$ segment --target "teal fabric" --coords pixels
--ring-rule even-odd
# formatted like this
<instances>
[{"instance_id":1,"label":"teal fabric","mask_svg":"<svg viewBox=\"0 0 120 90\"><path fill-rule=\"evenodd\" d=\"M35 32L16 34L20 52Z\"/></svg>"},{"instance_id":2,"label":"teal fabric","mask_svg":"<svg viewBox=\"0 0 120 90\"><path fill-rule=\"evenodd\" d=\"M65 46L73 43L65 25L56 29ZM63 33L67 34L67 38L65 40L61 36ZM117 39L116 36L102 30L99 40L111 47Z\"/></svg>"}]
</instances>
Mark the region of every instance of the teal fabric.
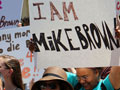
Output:
<instances>
[{"instance_id":1,"label":"teal fabric","mask_svg":"<svg viewBox=\"0 0 120 90\"><path fill-rule=\"evenodd\" d=\"M75 86L78 82L76 74L74 74L70 72L66 72L67 76L67 80L74 88Z\"/></svg>"},{"instance_id":2,"label":"teal fabric","mask_svg":"<svg viewBox=\"0 0 120 90\"><path fill-rule=\"evenodd\" d=\"M108 90L114 90L114 89L109 79L109 74L104 80L100 80L100 82L98 84L93 90L101 90L101 84L103 83L107 89ZM67 80L74 88L75 86L78 82L77 77L77 75L69 72L66 72L67 76ZM81 90L85 90L82 86L80 89Z\"/></svg>"},{"instance_id":3,"label":"teal fabric","mask_svg":"<svg viewBox=\"0 0 120 90\"><path fill-rule=\"evenodd\" d=\"M106 86L107 90L114 90L112 85L109 79L109 75L103 80L103 84Z\"/></svg>"}]
</instances>

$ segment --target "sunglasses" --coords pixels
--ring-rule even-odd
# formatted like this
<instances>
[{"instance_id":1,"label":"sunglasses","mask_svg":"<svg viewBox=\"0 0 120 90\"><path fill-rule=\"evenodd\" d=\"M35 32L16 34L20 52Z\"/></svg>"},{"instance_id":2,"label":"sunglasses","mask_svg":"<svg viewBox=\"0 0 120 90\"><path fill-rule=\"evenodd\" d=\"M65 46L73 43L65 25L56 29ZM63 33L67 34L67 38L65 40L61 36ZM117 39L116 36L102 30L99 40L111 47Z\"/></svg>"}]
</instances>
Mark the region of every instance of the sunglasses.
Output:
<instances>
[{"instance_id":1,"label":"sunglasses","mask_svg":"<svg viewBox=\"0 0 120 90\"><path fill-rule=\"evenodd\" d=\"M46 88L53 89L57 89L57 83L41 83L40 88L43 89L48 89Z\"/></svg>"},{"instance_id":2,"label":"sunglasses","mask_svg":"<svg viewBox=\"0 0 120 90\"><path fill-rule=\"evenodd\" d=\"M5 64L5 69L11 69L11 66L6 63Z\"/></svg>"},{"instance_id":3,"label":"sunglasses","mask_svg":"<svg viewBox=\"0 0 120 90\"><path fill-rule=\"evenodd\" d=\"M4 65L5 66L0 66L0 68L9 69L10 69L8 66Z\"/></svg>"},{"instance_id":4,"label":"sunglasses","mask_svg":"<svg viewBox=\"0 0 120 90\"><path fill-rule=\"evenodd\" d=\"M85 75L80 77L78 75L77 78L79 80L84 80L84 81L88 79L88 77L89 76Z\"/></svg>"}]
</instances>

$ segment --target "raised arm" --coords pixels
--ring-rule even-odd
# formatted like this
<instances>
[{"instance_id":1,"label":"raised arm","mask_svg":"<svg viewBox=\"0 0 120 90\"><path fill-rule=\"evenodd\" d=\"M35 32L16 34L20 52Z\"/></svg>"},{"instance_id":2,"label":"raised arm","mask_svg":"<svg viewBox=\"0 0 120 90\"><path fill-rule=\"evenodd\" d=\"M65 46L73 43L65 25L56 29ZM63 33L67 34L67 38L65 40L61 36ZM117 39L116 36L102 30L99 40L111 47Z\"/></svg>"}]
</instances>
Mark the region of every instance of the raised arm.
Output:
<instances>
[{"instance_id":1,"label":"raised arm","mask_svg":"<svg viewBox=\"0 0 120 90\"><path fill-rule=\"evenodd\" d=\"M119 89L120 87L120 66L113 66L111 69L109 76L109 78L111 82L112 86L113 84L114 89Z\"/></svg>"}]
</instances>

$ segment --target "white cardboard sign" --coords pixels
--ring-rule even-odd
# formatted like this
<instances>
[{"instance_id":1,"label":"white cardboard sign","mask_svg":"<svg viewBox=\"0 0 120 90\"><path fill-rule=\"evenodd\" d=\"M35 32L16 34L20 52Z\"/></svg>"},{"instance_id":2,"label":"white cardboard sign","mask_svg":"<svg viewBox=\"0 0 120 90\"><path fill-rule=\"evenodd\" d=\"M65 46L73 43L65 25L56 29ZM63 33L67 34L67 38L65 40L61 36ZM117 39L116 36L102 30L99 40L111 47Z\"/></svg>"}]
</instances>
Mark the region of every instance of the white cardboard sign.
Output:
<instances>
[{"instance_id":1,"label":"white cardboard sign","mask_svg":"<svg viewBox=\"0 0 120 90\"><path fill-rule=\"evenodd\" d=\"M36 44L35 44L37 48L36 50L37 54L37 64L38 68L52 66L54 65L64 67L93 67L115 65L119 65L119 55L118 53L120 49L118 48L120 47L119 40L116 40L114 34L114 18L116 17L115 2L114 0L62 0L29 0L30 24L30 28L32 33L32 37ZM112 58L116 58L116 60L114 59Z\"/></svg>"},{"instance_id":2,"label":"white cardboard sign","mask_svg":"<svg viewBox=\"0 0 120 90\"><path fill-rule=\"evenodd\" d=\"M21 67L22 75L24 83L29 83L32 78L35 78L33 79L37 80L41 78L44 71L43 69L37 69L34 64L35 64L34 62L34 58L32 53L28 50L27 45L28 39L29 41L31 36L30 31L30 27L26 26L28 27L21 27L17 28L5 29L0 31L0 55L7 54L7 55L11 55L15 57L19 60Z\"/></svg>"}]
</instances>

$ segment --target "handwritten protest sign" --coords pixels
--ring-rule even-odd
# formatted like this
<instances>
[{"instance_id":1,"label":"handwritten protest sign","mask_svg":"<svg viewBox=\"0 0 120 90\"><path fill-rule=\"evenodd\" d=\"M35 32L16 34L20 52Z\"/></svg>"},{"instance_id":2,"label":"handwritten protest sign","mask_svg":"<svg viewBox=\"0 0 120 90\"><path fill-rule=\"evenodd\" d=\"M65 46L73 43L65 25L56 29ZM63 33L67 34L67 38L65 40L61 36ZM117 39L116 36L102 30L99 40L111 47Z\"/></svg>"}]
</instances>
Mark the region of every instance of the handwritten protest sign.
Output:
<instances>
[{"instance_id":1,"label":"handwritten protest sign","mask_svg":"<svg viewBox=\"0 0 120 90\"><path fill-rule=\"evenodd\" d=\"M37 69L34 64L34 59L33 54L29 51L27 47L28 45L27 43L30 39L30 28L28 27L22 27L18 28L10 29L1 30L0 33L0 55L7 54L7 55L11 55L17 58L17 60L18 58L21 66L22 74L22 75L24 83L29 83L32 78L36 78L34 79L37 80L42 76L43 70L41 69Z\"/></svg>"},{"instance_id":2,"label":"handwritten protest sign","mask_svg":"<svg viewBox=\"0 0 120 90\"><path fill-rule=\"evenodd\" d=\"M18 24L21 19L22 9L23 0L0 0L0 29L4 29L8 28L17 27Z\"/></svg>"},{"instance_id":3,"label":"handwritten protest sign","mask_svg":"<svg viewBox=\"0 0 120 90\"><path fill-rule=\"evenodd\" d=\"M116 4L116 14L120 15L120 0L115 0Z\"/></svg>"},{"instance_id":4,"label":"handwritten protest sign","mask_svg":"<svg viewBox=\"0 0 120 90\"><path fill-rule=\"evenodd\" d=\"M120 46L119 41L114 38L114 25L114 19L116 16L115 5L115 1L111 0L91 0L93 1L87 0L36 0L29 0L30 18L32 37L35 43L37 55L37 65L39 68L44 67L46 67L55 65L63 67L93 67L115 65L115 64L111 63L113 60L113 58L118 57L113 61L116 62L117 60L117 66L119 63L119 55L117 54L112 55L112 52L117 50L118 53L118 51Z\"/></svg>"}]
</instances>

